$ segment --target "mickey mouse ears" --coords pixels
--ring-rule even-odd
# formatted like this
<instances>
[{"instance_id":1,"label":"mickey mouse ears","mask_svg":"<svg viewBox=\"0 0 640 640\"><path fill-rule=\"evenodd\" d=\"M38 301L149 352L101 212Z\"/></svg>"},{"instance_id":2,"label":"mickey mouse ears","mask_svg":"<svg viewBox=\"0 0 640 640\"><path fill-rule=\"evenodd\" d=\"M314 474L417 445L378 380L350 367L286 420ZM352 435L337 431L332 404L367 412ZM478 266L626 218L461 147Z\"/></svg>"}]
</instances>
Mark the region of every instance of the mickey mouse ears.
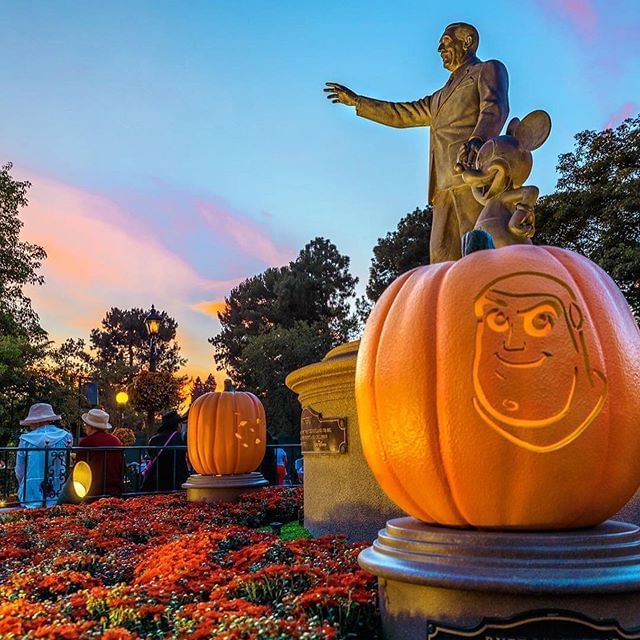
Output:
<instances>
[{"instance_id":1,"label":"mickey mouse ears","mask_svg":"<svg viewBox=\"0 0 640 640\"><path fill-rule=\"evenodd\" d=\"M548 113L543 110L536 110L524 117L522 121L517 118L513 118L508 124L506 134L516 138L522 148L531 151L538 148L545 142L549 135L551 130L551 119Z\"/></svg>"}]
</instances>

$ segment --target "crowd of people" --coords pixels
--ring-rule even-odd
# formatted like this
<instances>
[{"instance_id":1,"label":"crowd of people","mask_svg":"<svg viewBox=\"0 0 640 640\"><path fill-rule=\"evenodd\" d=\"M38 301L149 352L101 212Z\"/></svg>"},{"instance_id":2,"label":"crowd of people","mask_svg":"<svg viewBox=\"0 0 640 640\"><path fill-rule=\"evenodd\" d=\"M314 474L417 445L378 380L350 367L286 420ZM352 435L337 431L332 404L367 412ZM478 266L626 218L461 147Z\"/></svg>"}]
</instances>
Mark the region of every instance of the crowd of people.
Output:
<instances>
[{"instance_id":1,"label":"crowd of people","mask_svg":"<svg viewBox=\"0 0 640 640\"><path fill-rule=\"evenodd\" d=\"M191 472L185 450L186 438L181 429L181 418L175 410L163 415L161 426L149 442L148 448L140 462L126 462L121 440L112 433L109 413L97 408L92 409L82 415L83 428L86 435L78 440L74 453L69 452L73 444L73 435L62 426L62 417L55 412L49 403L36 403L30 407L28 416L19 423L30 430L20 436L15 469L18 485L18 500L22 506L31 508L55 505L69 473L68 466L81 461L86 462L91 470L91 484L86 497L121 496L124 489L125 468L133 469L138 476L139 489L143 492L173 491L181 488ZM279 445L268 448L260 470L270 484L291 484L287 454ZM295 472L301 483L303 478L302 458L295 461ZM267 444L278 445L278 439L268 434Z\"/></svg>"},{"instance_id":2,"label":"crowd of people","mask_svg":"<svg viewBox=\"0 0 640 640\"><path fill-rule=\"evenodd\" d=\"M78 440L75 452L69 455L69 450L73 445L73 435L61 426L62 417L55 412L49 403L37 403L32 405L26 418L19 424L30 429L19 438L15 470L18 483L18 500L23 507L32 508L55 505L68 475L67 467L81 461L86 462L91 470L91 484L86 497L111 496L121 496L124 489L125 467L126 463L121 440L110 432L114 429L108 413L98 408L92 409L82 415L83 428L86 435ZM162 423L156 435L151 438L144 460L138 467L141 477L141 490L145 492L174 490L180 488L190 474L184 449L185 441L180 429L180 417L176 411L172 411L162 416Z\"/></svg>"}]
</instances>

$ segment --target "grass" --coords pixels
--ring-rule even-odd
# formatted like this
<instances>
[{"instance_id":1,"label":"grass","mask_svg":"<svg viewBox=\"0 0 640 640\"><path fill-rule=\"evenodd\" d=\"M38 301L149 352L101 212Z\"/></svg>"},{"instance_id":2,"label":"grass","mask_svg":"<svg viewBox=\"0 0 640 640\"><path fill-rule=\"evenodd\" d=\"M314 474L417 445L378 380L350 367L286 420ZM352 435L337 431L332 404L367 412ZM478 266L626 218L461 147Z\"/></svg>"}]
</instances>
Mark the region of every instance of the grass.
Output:
<instances>
[{"instance_id":1,"label":"grass","mask_svg":"<svg viewBox=\"0 0 640 640\"><path fill-rule=\"evenodd\" d=\"M281 540L286 541L294 540L304 538L309 538L313 537L310 532L296 521L292 521L283 525L280 532L280 536ZM270 526L266 526L257 529L257 531L269 533L273 531Z\"/></svg>"}]
</instances>

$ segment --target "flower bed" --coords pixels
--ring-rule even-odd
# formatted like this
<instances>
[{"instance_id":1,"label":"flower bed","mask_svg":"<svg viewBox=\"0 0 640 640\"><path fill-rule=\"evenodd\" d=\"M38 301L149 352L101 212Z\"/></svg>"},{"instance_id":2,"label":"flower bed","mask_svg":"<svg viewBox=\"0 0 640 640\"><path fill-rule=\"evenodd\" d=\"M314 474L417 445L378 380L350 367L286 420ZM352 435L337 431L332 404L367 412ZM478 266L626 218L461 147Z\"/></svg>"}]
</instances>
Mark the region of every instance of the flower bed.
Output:
<instances>
[{"instance_id":1,"label":"flower bed","mask_svg":"<svg viewBox=\"0 0 640 640\"><path fill-rule=\"evenodd\" d=\"M270 533L254 530L270 522L293 520L303 499L301 489L267 488L244 497L237 503L208 504L187 502L183 495L147 496L125 500L104 499L91 504L12 512L0 517L0 638L103 638L115 640L134 638L189 638L299 640L376 638L378 624L375 579L358 568L356 558L363 545L347 543L343 537L333 536L285 541Z\"/></svg>"}]
</instances>

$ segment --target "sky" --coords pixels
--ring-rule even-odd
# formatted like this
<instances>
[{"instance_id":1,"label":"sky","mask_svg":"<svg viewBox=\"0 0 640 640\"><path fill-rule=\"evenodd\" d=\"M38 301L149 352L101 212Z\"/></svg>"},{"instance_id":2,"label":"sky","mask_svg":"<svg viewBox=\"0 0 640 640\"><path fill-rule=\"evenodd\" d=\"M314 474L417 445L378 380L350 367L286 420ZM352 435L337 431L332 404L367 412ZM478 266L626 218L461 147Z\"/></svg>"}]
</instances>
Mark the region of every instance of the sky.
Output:
<instances>
[{"instance_id":1,"label":"sky","mask_svg":"<svg viewBox=\"0 0 640 640\"><path fill-rule=\"evenodd\" d=\"M322 92L324 81L341 82L361 94L388 100L415 100L440 88L448 78L435 48L444 27L455 20L473 23L480 32L479 58L504 61L510 75L510 116L522 116L539 107L548 111L554 124L549 140L535 154L530 181L547 194L555 188L557 155L573 150L573 137L579 130L609 128L640 111L640 3L635 0L550 0L433 2L429 0L222 1L114 0L105 3L70 0L13 2L0 0L0 73L3 89L0 104L0 163L13 162L13 176L31 181L23 238L43 246L49 255L42 268L47 284L29 291L43 326L55 341L88 336L111 306L161 308L178 320L178 337L190 376L217 373L208 339L220 330L216 314L232 287L271 266L288 264L308 241L318 236L329 238L351 261L351 270L365 289L373 246L407 213L426 202L428 131L423 128L395 130L356 117L352 109L326 101Z\"/></svg>"}]
</instances>

